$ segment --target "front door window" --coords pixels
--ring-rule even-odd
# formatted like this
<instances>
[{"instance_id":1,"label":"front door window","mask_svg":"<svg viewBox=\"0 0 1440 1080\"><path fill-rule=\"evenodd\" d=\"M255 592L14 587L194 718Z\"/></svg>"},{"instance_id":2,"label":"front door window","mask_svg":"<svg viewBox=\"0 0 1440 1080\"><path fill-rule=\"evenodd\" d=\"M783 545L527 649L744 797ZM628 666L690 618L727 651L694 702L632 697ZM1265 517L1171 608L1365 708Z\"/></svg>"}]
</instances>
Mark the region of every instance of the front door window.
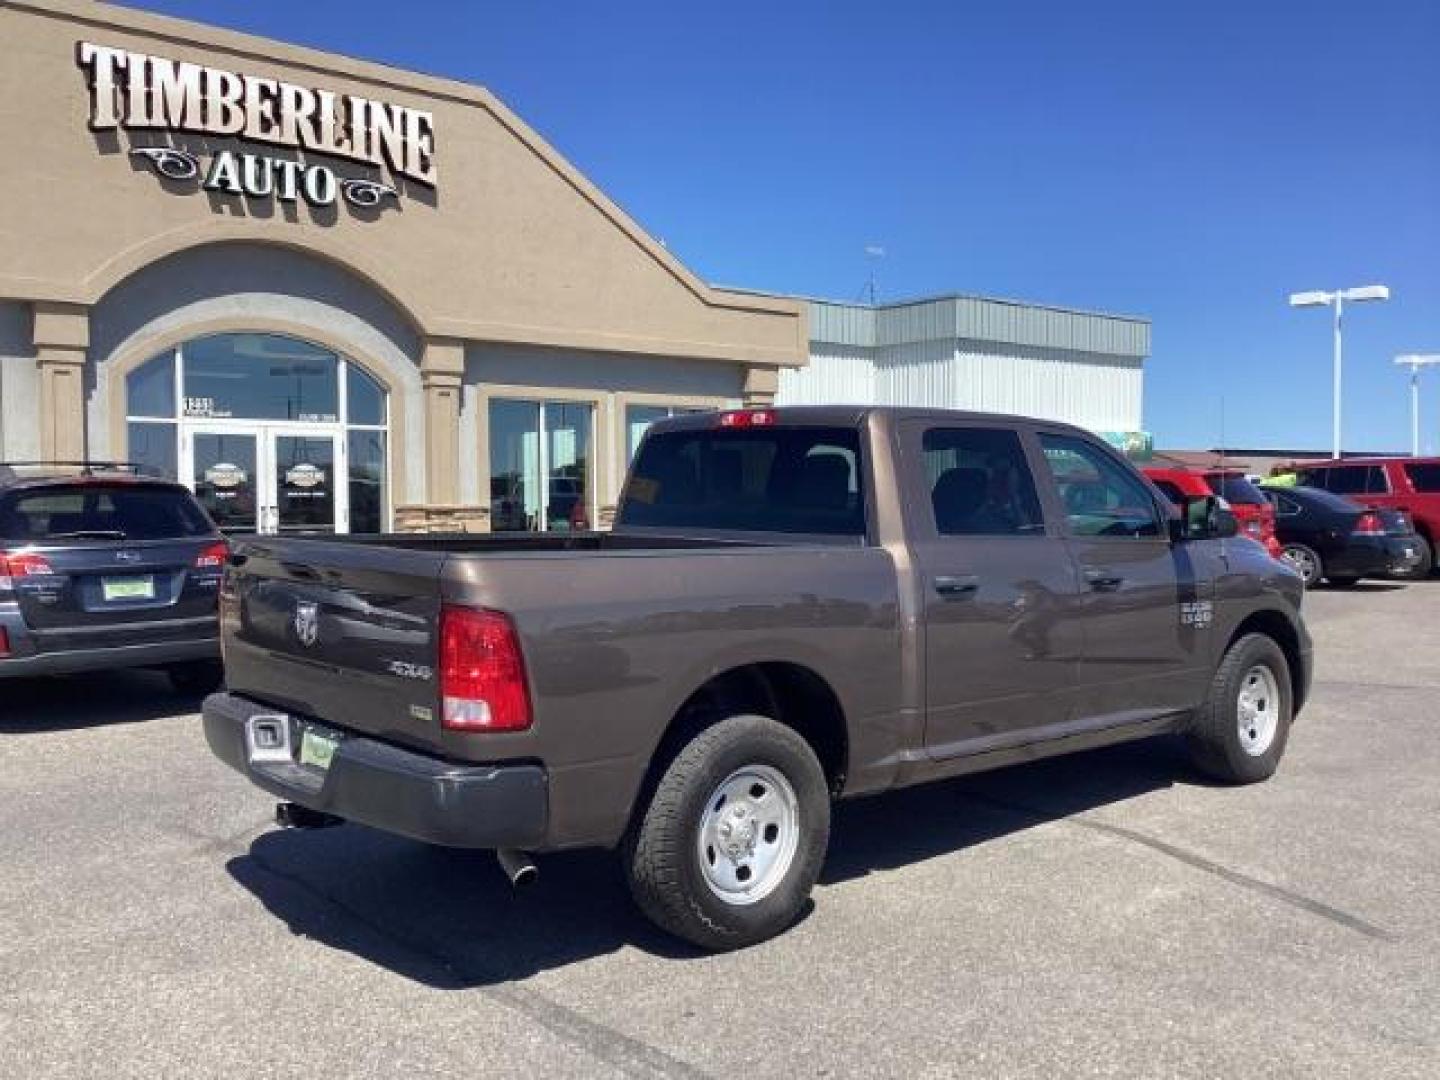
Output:
<instances>
[{"instance_id":1,"label":"front door window","mask_svg":"<svg viewBox=\"0 0 1440 1080\"><path fill-rule=\"evenodd\" d=\"M293 435L275 433L273 437L272 467L274 531L282 534L298 533L334 532L338 523L337 506L338 500L336 438L332 435Z\"/></svg>"},{"instance_id":2,"label":"front door window","mask_svg":"<svg viewBox=\"0 0 1440 1080\"><path fill-rule=\"evenodd\" d=\"M191 460L190 484L198 499L219 527L226 532L254 532L258 530L258 437L254 433L207 431L197 431L193 437Z\"/></svg>"}]
</instances>

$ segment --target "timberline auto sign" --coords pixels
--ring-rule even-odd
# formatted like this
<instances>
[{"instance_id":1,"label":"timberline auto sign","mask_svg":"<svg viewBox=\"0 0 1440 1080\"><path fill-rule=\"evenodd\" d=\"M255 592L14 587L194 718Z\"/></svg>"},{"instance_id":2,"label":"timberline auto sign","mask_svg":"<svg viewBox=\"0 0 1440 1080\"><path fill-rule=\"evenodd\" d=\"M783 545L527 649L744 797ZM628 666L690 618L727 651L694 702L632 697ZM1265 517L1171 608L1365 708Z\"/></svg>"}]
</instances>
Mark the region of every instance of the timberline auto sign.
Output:
<instances>
[{"instance_id":1,"label":"timberline auto sign","mask_svg":"<svg viewBox=\"0 0 1440 1080\"><path fill-rule=\"evenodd\" d=\"M430 187L436 186L433 114L370 99L119 49L79 42L76 59L89 78L91 130L163 131L226 137L296 149L373 166ZM133 148L130 154L147 159L158 174L175 181L195 180L207 191L292 202L301 197L314 206L331 206L340 198L357 207L373 207L400 195L394 186L373 179L341 177L326 165L225 149L215 151L207 163L190 150L169 146L146 146Z\"/></svg>"}]
</instances>

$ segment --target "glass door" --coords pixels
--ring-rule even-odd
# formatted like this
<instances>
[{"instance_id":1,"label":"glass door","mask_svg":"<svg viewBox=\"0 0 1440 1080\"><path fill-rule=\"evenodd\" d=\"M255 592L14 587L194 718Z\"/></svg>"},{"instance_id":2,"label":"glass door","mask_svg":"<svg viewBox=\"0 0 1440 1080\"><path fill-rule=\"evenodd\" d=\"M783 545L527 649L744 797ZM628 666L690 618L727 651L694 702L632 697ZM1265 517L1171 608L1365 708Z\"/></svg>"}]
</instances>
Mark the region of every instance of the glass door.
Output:
<instances>
[{"instance_id":1,"label":"glass door","mask_svg":"<svg viewBox=\"0 0 1440 1080\"><path fill-rule=\"evenodd\" d=\"M272 492L269 531L281 534L334 533L347 531L344 510L346 486L339 482L341 453L339 433L324 431L304 432L269 429L270 448L268 478Z\"/></svg>"},{"instance_id":2,"label":"glass door","mask_svg":"<svg viewBox=\"0 0 1440 1080\"><path fill-rule=\"evenodd\" d=\"M262 531L261 508L268 505L260 496L262 479L259 469L260 444L258 431L234 428L206 427L189 430L185 448L186 463L182 475L187 477L197 498L220 528L227 533L250 533Z\"/></svg>"},{"instance_id":3,"label":"glass door","mask_svg":"<svg viewBox=\"0 0 1440 1080\"><path fill-rule=\"evenodd\" d=\"M227 533L295 534L348 532L348 486L345 482L344 439L338 429L312 429L289 425L191 424L183 425L181 474L219 527Z\"/></svg>"},{"instance_id":4,"label":"glass door","mask_svg":"<svg viewBox=\"0 0 1440 1080\"><path fill-rule=\"evenodd\" d=\"M567 531L590 528L593 522L591 458L593 406L589 403L495 399L490 404L491 531Z\"/></svg>"}]
</instances>

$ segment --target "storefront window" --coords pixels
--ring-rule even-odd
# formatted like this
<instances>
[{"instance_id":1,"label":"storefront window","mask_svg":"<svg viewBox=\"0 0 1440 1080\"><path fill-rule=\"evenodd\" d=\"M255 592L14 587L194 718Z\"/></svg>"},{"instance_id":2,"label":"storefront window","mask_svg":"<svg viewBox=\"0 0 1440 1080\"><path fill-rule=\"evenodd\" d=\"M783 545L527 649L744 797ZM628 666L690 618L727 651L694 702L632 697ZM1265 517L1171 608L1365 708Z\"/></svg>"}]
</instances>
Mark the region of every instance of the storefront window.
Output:
<instances>
[{"instance_id":1,"label":"storefront window","mask_svg":"<svg viewBox=\"0 0 1440 1080\"><path fill-rule=\"evenodd\" d=\"M172 349L148 361L126 376L127 410L129 415L173 419L176 413L174 363L174 353Z\"/></svg>"},{"instance_id":2,"label":"storefront window","mask_svg":"<svg viewBox=\"0 0 1440 1080\"><path fill-rule=\"evenodd\" d=\"M386 395L384 389L364 371L352 364L348 368L346 376L347 388L347 418L350 425L381 426L386 423Z\"/></svg>"},{"instance_id":3,"label":"storefront window","mask_svg":"<svg viewBox=\"0 0 1440 1080\"><path fill-rule=\"evenodd\" d=\"M386 433L378 430L351 430L348 434L349 494L350 531L356 533L378 533L384 530L386 498Z\"/></svg>"},{"instance_id":4,"label":"storefront window","mask_svg":"<svg viewBox=\"0 0 1440 1080\"><path fill-rule=\"evenodd\" d=\"M593 407L587 403L559 402L531 402L501 399L490 402L491 527L493 531L567 531L592 527L591 458Z\"/></svg>"},{"instance_id":5,"label":"storefront window","mask_svg":"<svg viewBox=\"0 0 1440 1080\"><path fill-rule=\"evenodd\" d=\"M142 467L146 473L172 480L178 476L177 455L177 429L174 423L131 422L127 425L128 451L127 460Z\"/></svg>"},{"instance_id":6,"label":"storefront window","mask_svg":"<svg viewBox=\"0 0 1440 1080\"><path fill-rule=\"evenodd\" d=\"M240 418L310 422L338 422L338 358L332 352L301 340L269 334L228 334L194 340L183 347L184 415L188 418Z\"/></svg>"},{"instance_id":7,"label":"storefront window","mask_svg":"<svg viewBox=\"0 0 1440 1080\"><path fill-rule=\"evenodd\" d=\"M158 355L126 376L127 457L155 474L179 479L193 489L221 527L232 532L380 532L388 523L388 395L383 386L362 369L319 345L278 335L239 333L195 339Z\"/></svg>"}]
</instances>

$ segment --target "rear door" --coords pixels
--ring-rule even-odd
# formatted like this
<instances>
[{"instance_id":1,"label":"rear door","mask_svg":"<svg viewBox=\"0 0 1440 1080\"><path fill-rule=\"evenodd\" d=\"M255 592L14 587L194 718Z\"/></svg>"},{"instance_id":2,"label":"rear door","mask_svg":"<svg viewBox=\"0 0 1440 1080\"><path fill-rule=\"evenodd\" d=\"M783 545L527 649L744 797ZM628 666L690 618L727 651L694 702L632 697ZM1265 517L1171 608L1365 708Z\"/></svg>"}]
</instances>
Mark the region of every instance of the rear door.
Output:
<instances>
[{"instance_id":1,"label":"rear door","mask_svg":"<svg viewBox=\"0 0 1440 1080\"><path fill-rule=\"evenodd\" d=\"M214 617L223 561L214 549L221 537L188 492L173 484L88 480L13 491L0 502L0 546L32 555L26 575L15 579L14 590L21 613L46 648L82 647L84 631L106 632L95 644L120 645L127 642L116 635L124 624Z\"/></svg>"},{"instance_id":2,"label":"rear door","mask_svg":"<svg viewBox=\"0 0 1440 1080\"><path fill-rule=\"evenodd\" d=\"M1105 445L1072 432L1041 430L1037 435L1045 464L1045 496L1060 516L1079 572L1084 643L1076 705L1080 720L1118 723L1137 721L1194 705L1209 665L1210 588L1187 545L1170 543L1164 513L1141 478Z\"/></svg>"},{"instance_id":3,"label":"rear door","mask_svg":"<svg viewBox=\"0 0 1440 1080\"><path fill-rule=\"evenodd\" d=\"M1081 653L1077 574L1064 539L1046 525L1036 487L1033 461L1016 429L980 423L915 420L902 425L901 434L908 489L925 495L908 503L908 531L917 568L925 630L926 745L936 759L1003 748L1033 739L1036 730L1059 725L1069 718Z\"/></svg>"}]
</instances>

